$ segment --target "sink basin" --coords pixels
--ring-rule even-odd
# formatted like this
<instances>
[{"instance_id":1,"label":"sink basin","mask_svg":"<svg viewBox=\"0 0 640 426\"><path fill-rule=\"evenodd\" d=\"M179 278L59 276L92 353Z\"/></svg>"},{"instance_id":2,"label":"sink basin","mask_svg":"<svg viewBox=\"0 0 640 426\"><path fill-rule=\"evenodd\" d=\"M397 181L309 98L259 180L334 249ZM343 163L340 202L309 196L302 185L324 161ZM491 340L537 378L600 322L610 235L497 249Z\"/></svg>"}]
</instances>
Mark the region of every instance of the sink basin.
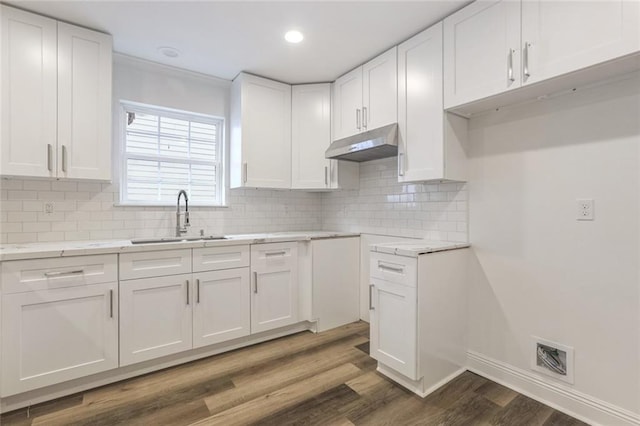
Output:
<instances>
[{"instance_id":1,"label":"sink basin","mask_svg":"<svg viewBox=\"0 0 640 426\"><path fill-rule=\"evenodd\" d=\"M205 236L203 237L175 237L161 238L143 239L139 239L131 240L132 245L143 244L169 243L178 242L188 242L201 241L222 240L227 238L223 236Z\"/></svg>"}]
</instances>

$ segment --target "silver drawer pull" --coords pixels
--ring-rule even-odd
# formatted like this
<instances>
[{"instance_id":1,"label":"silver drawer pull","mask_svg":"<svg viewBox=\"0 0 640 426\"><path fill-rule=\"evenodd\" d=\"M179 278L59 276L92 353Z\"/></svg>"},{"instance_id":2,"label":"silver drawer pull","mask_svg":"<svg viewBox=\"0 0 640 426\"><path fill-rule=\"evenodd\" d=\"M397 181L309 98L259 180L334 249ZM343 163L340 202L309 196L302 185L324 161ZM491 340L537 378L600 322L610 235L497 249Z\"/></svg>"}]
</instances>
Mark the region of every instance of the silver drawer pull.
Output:
<instances>
[{"instance_id":1,"label":"silver drawer pull","mask_svg":"<svg viewBox=\"0 0 640 426\"><path fill-rule=\"evenodd\" d=\"M378 265L379 269L385 270L402 274L403 272L404 274L404 268L402 267L393 266L379 262Z\"/></svg>"},{"instance_id":2,"label":"silver drawer pull","mask_svg":"<svg viewBox=\"0 0 640 426\"><path fill-rule=\"evenodd\" d=\"M110 289L110 309L110 318L113 318L113 289Z\"/></svg>"},{"instance_id":3,"label":"silver drawer pull","mask_svg":"<svg viewBox=\"0 0 640 426\"><path fill-rule=\"evenodd\" d=\"M258 294L258 272L254 272L254 293Z\"/></svg>"},{"instance_id":4,"label":"silver drawer pull","mask_svg":"<svg viewBox=\"0 0 640 426\"><path fill-rule=\"evenodd\" d=\"M46 277L53 277L67 275L74 275L83 274L85 270L81 269L79 270L64 271L52 272L48 272L44 273L45 278Z\"/></svg>"},{"instance_id":5,"label":"silver drawer pull","mask_svg":"<svg viewBox=\"0 0 640 426\"><path fill-rule=\"evenodd\" d=\"M189 292L190 284L189 280L186 280L186 305L188 306L190 303L190 297Z\"/></svg>"},{"instance_id":6,"label":"silver drawer pull","mask_svg":"<svg viewBox=\"0 0 640 426\"><path fill-rule=\"evenodd\" d=\"M286 251L282 250L284 251L270 252L265 252L265 256L282 256L286 255Z\"/></svg>"}]
</instances>

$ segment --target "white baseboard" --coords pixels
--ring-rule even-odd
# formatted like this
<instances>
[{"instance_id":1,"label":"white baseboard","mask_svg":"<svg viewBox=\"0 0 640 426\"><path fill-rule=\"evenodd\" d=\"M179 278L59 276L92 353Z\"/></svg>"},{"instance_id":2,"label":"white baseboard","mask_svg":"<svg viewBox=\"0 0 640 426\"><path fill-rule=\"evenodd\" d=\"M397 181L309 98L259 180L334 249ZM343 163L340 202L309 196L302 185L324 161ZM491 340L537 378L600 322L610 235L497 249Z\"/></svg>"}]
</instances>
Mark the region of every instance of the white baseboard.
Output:
<instances>
[{"instance_id":1,"label":"white baseboard","mask_svg":"<svg viewBox=\"0 0 640 426\"><path fill-rule=\"evenodd\" d=\"M518 368L497 360L492 359L474 351L467 351L467 360L468 370L480 375L567 414L592 425L623 426L640 425L640 414L635 413L577 391L564 384L554 382L529 371Z\"/></svg>"},{"instance_id":2,"label":"white baseboard","mask_svg":"<svg viewBox=\"0 0 640 426\"><path fill-rule=\"evenodd\" d=\"M433 392L446 384L467 370L465 367L461 368L434 384L433 384L427 388L423 378L417 381L410 379L379 362L378 363L377 371L409 390L413 392L422 398L424 398Z\"/></svg>"}]
</instances>

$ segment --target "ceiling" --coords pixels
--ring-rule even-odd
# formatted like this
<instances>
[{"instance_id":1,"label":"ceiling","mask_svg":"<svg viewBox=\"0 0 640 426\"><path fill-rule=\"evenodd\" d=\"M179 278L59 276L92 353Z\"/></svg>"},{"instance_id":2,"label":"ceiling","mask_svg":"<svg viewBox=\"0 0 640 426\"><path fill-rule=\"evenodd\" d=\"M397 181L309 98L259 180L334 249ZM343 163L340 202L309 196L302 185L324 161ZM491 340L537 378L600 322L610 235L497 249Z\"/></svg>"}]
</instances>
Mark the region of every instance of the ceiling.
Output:
<instances>
[{"instance_id":1,"label":"ceiling","mask_svg":"<svg viewBox=\"0 0 640 426\"><path fill-rule=\"evenodd\" d=\"M231 80L242 70L289 83L328 82L436 22L467 4L468 0L415 1L292 1L286 2L206 1L8 1L7 3L61 20L112 34L116 52ZM295 46L284 41L284 33L290 29L300 30L306 38ZM168 58L157 50L164 46L172 47L182 52L178 58Z\"/></svg>"}]
</instances>

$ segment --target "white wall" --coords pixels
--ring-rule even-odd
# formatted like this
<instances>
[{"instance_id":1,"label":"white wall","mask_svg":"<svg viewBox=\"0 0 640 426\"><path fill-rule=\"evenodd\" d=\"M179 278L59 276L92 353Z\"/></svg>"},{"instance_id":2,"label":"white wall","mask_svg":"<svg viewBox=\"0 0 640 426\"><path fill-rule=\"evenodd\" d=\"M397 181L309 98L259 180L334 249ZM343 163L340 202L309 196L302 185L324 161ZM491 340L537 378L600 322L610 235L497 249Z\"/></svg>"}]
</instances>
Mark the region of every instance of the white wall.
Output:
<instances>
[{"instance_id":1,"label":"white wall","mask_svg":"<svg viewBox=\"0 0 640 426\"><path fill-rule=\"evenodd\" d=\"M469 348L495 360L529 371L531 352L530 335L575 347L575 384L570 388L640 414L640 107L640 77L636 74L633 78L473 118L470 123L470 178L469 189L470 239L475 251L470 297L471 303ZM576 198L593 198L595 202L595 222L577 222Z\"/></svg>"}]
</instances>

